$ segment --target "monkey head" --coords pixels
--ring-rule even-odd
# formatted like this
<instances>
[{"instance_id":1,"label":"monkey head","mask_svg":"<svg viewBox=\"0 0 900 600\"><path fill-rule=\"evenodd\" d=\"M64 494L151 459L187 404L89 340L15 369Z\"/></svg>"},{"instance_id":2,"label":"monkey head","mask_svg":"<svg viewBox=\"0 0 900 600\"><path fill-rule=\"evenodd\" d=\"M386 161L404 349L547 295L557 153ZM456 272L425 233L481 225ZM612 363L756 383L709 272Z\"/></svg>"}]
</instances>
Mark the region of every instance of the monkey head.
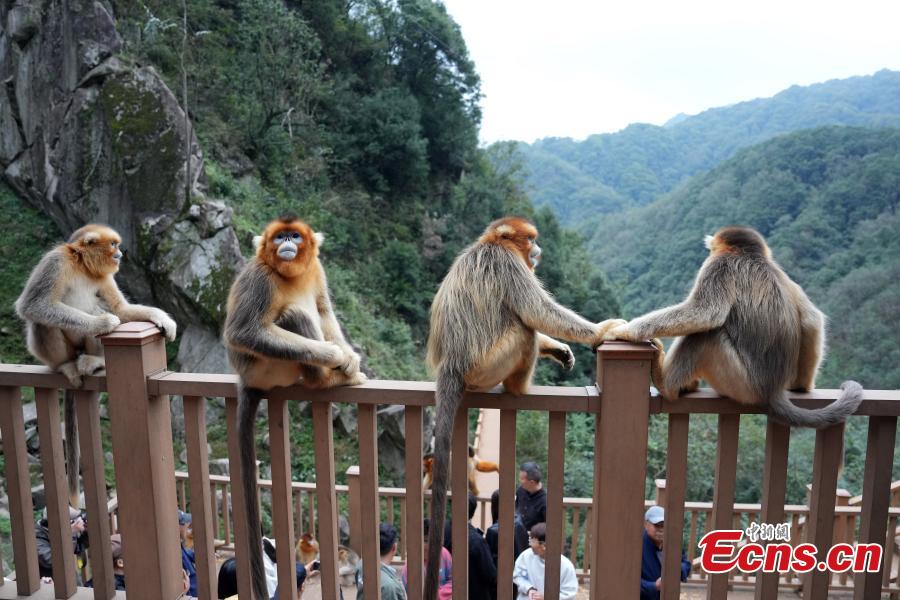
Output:
<instances>
[{"instance_id":1,"label":"monkey head","mask_svg":"<svg viewBox=\"0 0 900 600\"><path fill-rule=\"evenodd\" d=\"M117 232L106 226L95 224L89 224L73 232L65 246L70 254L89 276L100 278L117 272L125 252L121 248L121 239Z\"/></svg>"},{"instance_id":2,"label":"monkey head","mask_svg":"<svg viewBox=\"0 0 900 600\"><path fill-rule=\"evenodd\" d=\"M540 262L541 250L536 241L538 234L536 227L528 221L519 217L505 217L492 222L479 239L479 243L500 245L521 256L530 269L534 270Z\"/></svg>"},{"instance_id":3,"label":"monkey head","mask_svg":"<svg viewBox=\"0 0 900 600\"><path fill-rule=\"evenodd\" d=\"M305 273L317 258L319 246L324 238L321 234L313 232L312 228L304 222L293 216L282 216L267 225L262 235L255 238L256 252L257 258L268 265L282 276L288 278L295 278Z\"/></svg>"},{"instance_id":4,"label":"monkey head","mask_svg":"<svg viewBox=\"0 0 900 600\"><path fill-rule=\"evenodd\" d=\"M735 226L721 228L714 235L705 237L705 244L712 254L737 254L758 255L767 258L771 258L771 253L762 235L751 228Z\"/></svg>"}]
</instances>

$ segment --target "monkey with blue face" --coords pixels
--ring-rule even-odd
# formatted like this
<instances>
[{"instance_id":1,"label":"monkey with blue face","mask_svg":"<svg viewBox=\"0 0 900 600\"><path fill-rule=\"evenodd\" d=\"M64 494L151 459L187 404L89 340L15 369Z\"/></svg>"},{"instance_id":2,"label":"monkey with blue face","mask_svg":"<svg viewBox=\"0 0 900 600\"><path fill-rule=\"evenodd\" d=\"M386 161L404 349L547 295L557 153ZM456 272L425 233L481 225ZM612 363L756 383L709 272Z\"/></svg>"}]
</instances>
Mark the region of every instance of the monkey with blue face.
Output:
<instances>
[{"instance_id":1,"label":"monkey with blue face","mask_svg":"<svg viewBox=\"0 0 900 600\"><path fill-rule=\"evenodd\" d=\"M255 421L260 401L273 387L300 384L310 388L323 388L364 383L368 378L360 370L360 357L346 341L333 311L324 270L318 257L322 236L296 217L284 216L270 223L255 241L256 255L249 260L230 289L224 335L230 363L240 378L238 428L251 569L252 587L255 600L267 600L256 480Z\"/></svg>"}]
</instances>

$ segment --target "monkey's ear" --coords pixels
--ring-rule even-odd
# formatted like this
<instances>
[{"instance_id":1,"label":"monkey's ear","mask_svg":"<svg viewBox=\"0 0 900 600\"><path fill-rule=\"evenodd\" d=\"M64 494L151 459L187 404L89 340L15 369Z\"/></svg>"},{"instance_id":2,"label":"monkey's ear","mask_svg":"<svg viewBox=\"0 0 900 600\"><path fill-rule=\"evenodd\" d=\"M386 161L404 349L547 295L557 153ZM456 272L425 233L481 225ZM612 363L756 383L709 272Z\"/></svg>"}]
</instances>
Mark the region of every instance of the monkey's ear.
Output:
<instances>
[{"instance_id":1,"label":"monkey's ear","mask_svg":"<svg viewBox=\"0 0 900 600\"><path fill-rule=\"evenodd\" d=\"M260 236L254 236L253 241L253 246L255 250L259 250L262 247L263 243L263 236L259 235Z\"/></svg>"},{"instance_id":2,"label":"monkey's ear","mask_svg":"<svg viewBox=\"0 0 900 600\"><path fill-rule=\"evenodd\" d=\"M715 239L713 235L706 235L704 238L704 244L707 249L711 251L713 248L714 239Z\"/></svg>"},{"instance_id":3,"label":"monkey's ear","mask_svg":"<svg viewBox=\"0 0 900 600\"><path fill-rule=\"evenodd\" d=\"M496 227L496 232L503 237L507 237L511 236L514 232L514 228L512 226L505 224Z\"/></svg>"},{"instance_id":4,"label":"monkey's ear","mask_svg":"<svg viewBox=\"0 0 900 600\"><path fill-rule=\"evenodd\" d=\"M89 232L83 236L82 240L83 244L87 245L91 245L97 242L100 238L100 234L96 232Z\"/></svg>"},{"instance_id":5,"label":"monkey's ear","mask_svg":"<svg viewBox=\"0 0 900 600\"><path fill-rule=\"evenodd\" d=\"M321 246L324 241L325 237L323 233L319 232L315 232L314 234L314 238L316 242L317 246Z\"/></svg>"}]
</instances>

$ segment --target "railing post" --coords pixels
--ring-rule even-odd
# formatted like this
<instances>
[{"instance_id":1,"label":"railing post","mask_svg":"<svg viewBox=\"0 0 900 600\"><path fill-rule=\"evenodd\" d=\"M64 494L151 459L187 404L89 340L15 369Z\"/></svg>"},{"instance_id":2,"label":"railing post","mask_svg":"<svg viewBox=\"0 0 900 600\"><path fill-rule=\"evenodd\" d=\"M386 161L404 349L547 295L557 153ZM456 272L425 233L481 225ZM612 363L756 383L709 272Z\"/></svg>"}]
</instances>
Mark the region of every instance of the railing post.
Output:
<instances>
[{"instance_id":1,"label":"railing post","mask_svg":"<svg viewBox=\"0 0 900 600\"><path fill-rule=\"evenodd\" d=\"M361 518L360 471L359 466L355 465L348 467L346 473L348 488L349 505L348 509L349 515L348 519L349 523L350 533L349 546L360 555L361 551L361 533L362 529Z\"/></svg>"},{"instance_id":2,"label":"railing post","mask_svg":"<svg viewBox=\"0 0 900 600\"><path fill-rule=\"evenodd\" d=\"M645 488L649 406L650 364L656 351L649 343L635 344L620 342L606 342L598 348L597 382L600 393L600 409L595 430L594 492L592 533L594 542L591 566L591 600L633 598L639 594Z\"/></svg>"},{"instance_id":3,"label":"railing post","mask_svg":"<svg viewBox=\"0 0 900 600\"><path fill-rule=\"evenodd\" d=\"M125 567L129 598L140 600L173 600L181 594L182 580L177 518L170 406L168 396L150 396L147 387L146 376L166 369L165 345L159 330L151 323L133 322L122 325L102 339L106 358L109 407L123 549L127 557Z\"/></svg>"},{"instance_id":4,"label":"railing post","mask_svg":"<svg viewBox=\"0 0 900 600\"><path fill-rule=\"evenodd\" d=\"M662 506L666 505L667 496L666 491L666 479L655 479L655 501L656 505Z\"/></svg>"}]
</instances>

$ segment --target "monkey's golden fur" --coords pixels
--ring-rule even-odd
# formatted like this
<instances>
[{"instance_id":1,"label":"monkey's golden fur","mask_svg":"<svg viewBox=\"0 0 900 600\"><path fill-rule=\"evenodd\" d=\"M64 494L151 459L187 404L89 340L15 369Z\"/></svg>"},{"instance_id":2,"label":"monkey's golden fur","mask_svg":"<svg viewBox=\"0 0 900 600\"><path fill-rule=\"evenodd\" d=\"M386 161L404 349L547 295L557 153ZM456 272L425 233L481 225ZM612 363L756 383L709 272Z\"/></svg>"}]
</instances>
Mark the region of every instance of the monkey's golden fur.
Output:
<instances>
[{"instance_id":1,"label":"monkey's golden fur","mask_svg":"<svg viewBox=\"0 0 900 600\"><path fill-rule=\"evenodd\" d=\"M468 449L467 466L467 476L469 491L473 494L477 496L480 492L476 482L476 472L499 472L499 467L496 462L482 460L477 456L473 447L469 445ZM433 472L434 454L428 454L423 457L423 490L427 490L431 488L433 480Z\"/></svg>"},{"instance_id":2,"label":"monkey's golden fur","mask_svg":"<svg viewBox=\"0 0 900 600\"><path fill-rule=\"evenodd\" d=\"M256 458L254 428L259 404L268 389L300 383L311 388L361 384L367 379L359 370L360 358L346 341L332 310L325 274L318 257L319 247L322 237L297 218L288 216L272 221L256 240L256 255L247 262L230 289L224 335L230 363L240 377L238 428L245 503L252 585L255 600L267 600L262 554L259 509L256 488Z\"/></svg>"},{"instance_id":3,"label":"monkey's golden fur","mask_svg":"<svg viewBox=\"0 0 900 600\"><path fill-rule=\"evenodd\" d=\"M654 383L665 398L674 399L682 391L694 391L702 378L721 394L744 403L767 406L771 416L787 424L822 428L841 421L854 412L862 399L862 388L854 381L844 382L842 395L837 401L819 410L802 409L790 403L785 390L811 391L825 348L825 317L810 301L800 286L790 279L772 258L771 252L762 236L753 229L727 226L705 240L710 254L699 270L693 289L682 303L652 312L609 331L607 338L638 341L659 337L678 336L666 356L657 340L653 340L659 349L652 373Z\"/></svg>"},{"instance_id":4,"label":"monkey's golden fur","mask_svg":"<svg viewBox=\"0 0 900 600\"><path fill-rule=\"evenodd\" d=\"M166 313L156 308L129 304L120 291L114 279L123 255L120 249L121 239L117 232L105 225L89 224L75 231L66 242L47 252L32 272L15 306L18 314L26 323L27 348L41 362L66 376L73 387L81 387L83 375L103 375L105 368L103 348L96 336L110 332L122 322L137 321L151 321L159 327L170 341L175 339L176 325ZM78 473L80 458L74 412L74 394L67 390L65 400L67 478L71 505L78 506Z\"/></svg>"},{"instance_id":5,"label":"monkey's golden fur","mask_svg":"<svg viewBox=\"0 0 900 600\"><path fill-rule=\"evenodd\" d=\"M533 274L541 255L535 226L519 217L508 217L491 223L478 240L457 257L443 281L432 303L427 357L429 366L436 373L436 415L429 551L424 594L425 599L434 598L437 592L437 579L444 520L452 423L465 390L490 388L500 383L511 393L520 394L527 392L538 356L549 356L570 369L575 361L570 349L550 336L592 345L599 344L608 329L625 321L611 320L595 325L556 303Z\"/></svg>"}]
</instances>

